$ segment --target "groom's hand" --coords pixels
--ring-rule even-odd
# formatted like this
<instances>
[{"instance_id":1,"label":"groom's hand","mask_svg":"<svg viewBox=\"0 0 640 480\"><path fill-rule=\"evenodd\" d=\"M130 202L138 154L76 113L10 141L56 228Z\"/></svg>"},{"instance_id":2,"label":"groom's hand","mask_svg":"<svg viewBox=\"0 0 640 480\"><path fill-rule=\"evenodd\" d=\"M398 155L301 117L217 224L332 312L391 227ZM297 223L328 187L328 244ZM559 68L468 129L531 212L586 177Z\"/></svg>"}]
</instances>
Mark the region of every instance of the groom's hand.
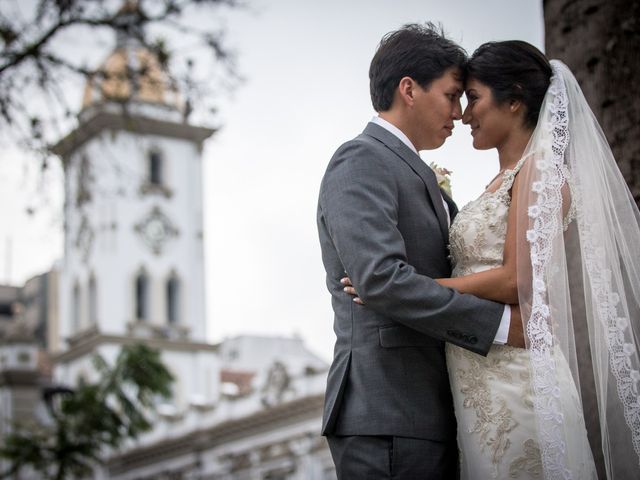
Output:
<instances>
[{"instance_id":1,"label":"groom's hand","mask_svg":"<svg viewBox=\"0 0 640 480\"><path fill-rule=\"evenodd\" d=\"M525 341L524 337L523 326L520 309L518 305L511 305L511 317L508 336L507 345L518 348L525 348Z\"/></svg>"}]
</instances>

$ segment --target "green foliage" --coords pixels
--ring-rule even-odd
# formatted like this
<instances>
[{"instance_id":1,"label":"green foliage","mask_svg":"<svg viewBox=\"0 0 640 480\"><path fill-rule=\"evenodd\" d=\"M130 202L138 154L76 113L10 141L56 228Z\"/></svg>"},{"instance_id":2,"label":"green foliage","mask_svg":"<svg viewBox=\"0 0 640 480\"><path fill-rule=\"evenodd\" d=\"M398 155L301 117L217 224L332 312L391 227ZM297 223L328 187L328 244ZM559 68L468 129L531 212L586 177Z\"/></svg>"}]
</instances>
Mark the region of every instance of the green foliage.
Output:
<instances>
[{"instance_id":1,"label":"green foliage","mask_svg":"<svg viewBox=\"0 0 640 480\"><path fill-rule=\"evenodd\" d=\"M51 422L46 425L18 426L5 440L4 445L0 447L0 456L10 462L11 468L0 477L11 478L26 466L46 478L56 479L90 477L95 464L100 462L100 455L105 447L118 448L126 439L134 439L151 428L150 416L155 412L155 400L160 397L169 398L171 394L172 375L160 360L160 352L140 344L123 347L114 364L109 366L101 356L94 356L94 364L100 379L95 383L81 383L72 394L66 394L51 411Z\"/></svg>"}]
</instances>

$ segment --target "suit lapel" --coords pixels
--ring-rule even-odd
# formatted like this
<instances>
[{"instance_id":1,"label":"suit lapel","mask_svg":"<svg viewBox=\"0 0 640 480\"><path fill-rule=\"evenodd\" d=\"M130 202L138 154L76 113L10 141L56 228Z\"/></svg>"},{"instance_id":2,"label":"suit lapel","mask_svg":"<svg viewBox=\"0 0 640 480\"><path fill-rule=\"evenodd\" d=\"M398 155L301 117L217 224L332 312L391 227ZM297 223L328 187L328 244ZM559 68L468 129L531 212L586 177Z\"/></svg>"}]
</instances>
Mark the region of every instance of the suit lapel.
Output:
<instances>
[{"instance_id":1,"label":"suit lapel","mask_svg":"<svg viewBox=\"0 0 640 480\"><path fill-rule=\"evenodd\" d=\"M383 143L406 163L423 181L437 217L440 227L445 238L448 236L448 224L447 215L444 208L442 194L438 186L435 174L422 160L418 155L408 147L398 138L390 132L378 125L370 122L365 129L363 133L377 139Z\"/></svg>"},{"instance_id":2,"label":"suit lapel","mask_svg":"<svg viewBox=\"0 0 640 480\"><path fill-rule=\"evenodd\" d=\"M448 195L446 191L440 189L443 198L447 204L449 208L450 223L451 222L452 223L456 216L458 212L458 210L457 206L452 198Z\"/></svg>"}]
</instances>

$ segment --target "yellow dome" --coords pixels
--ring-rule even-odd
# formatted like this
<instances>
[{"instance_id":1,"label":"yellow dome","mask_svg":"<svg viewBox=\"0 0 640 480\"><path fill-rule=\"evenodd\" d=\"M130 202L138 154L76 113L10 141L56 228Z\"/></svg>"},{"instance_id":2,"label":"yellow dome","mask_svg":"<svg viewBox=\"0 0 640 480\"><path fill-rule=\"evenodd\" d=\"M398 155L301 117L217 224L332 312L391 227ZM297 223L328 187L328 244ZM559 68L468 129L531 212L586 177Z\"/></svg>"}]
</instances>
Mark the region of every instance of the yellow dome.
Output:
<instances>
[{"instance_id":1,"label":"yellow dome","mask_svg":"<svg viewBox=\"0 0 640 480\"><path fill-rule=\"evenodd\" d=\"M116 49L105 61L95 74L87 82L83 96L82 109L93 104L111 100L116 101L132 100L178 107L176 91L171 86L170 80L153 53L146 48L138 47L122 47Z\"/></svg>"}]
</instances>

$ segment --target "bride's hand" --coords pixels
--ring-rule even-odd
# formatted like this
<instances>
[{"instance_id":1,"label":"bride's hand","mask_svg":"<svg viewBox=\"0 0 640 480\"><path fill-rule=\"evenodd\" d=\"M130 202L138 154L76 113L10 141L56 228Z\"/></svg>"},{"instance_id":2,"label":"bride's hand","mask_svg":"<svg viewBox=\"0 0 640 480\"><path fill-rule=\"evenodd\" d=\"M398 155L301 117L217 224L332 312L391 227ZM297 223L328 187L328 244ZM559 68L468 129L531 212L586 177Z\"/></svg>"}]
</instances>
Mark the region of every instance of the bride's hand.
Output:
<instances>
[{"instance_id":1,"label":"bride's hand","mask_svg":"<svg viewBox=\"0 0 640 480\"><path fill-rule=\"evenodd\" d=\"M361 305L364 305L364 302L359 298L357 293L355 289L352 285L351 281L349 277L345 277L340 280L340 283L344 286L343 290L347 293L354 296L354 297L353 301Z\"/></svg>"},{"instance_id":2,"label":"bride's hand","mask_svg":"<svg viewBox=\"0 0 640 480\"><path fill-rule=\"evenodd\" d=\"M508 335L507 345L518 348L526 348L523 326L522 322L520 309L519 305L511 305L511 315L510 326L509 330Z\"/></svg>"}]
</instances>

